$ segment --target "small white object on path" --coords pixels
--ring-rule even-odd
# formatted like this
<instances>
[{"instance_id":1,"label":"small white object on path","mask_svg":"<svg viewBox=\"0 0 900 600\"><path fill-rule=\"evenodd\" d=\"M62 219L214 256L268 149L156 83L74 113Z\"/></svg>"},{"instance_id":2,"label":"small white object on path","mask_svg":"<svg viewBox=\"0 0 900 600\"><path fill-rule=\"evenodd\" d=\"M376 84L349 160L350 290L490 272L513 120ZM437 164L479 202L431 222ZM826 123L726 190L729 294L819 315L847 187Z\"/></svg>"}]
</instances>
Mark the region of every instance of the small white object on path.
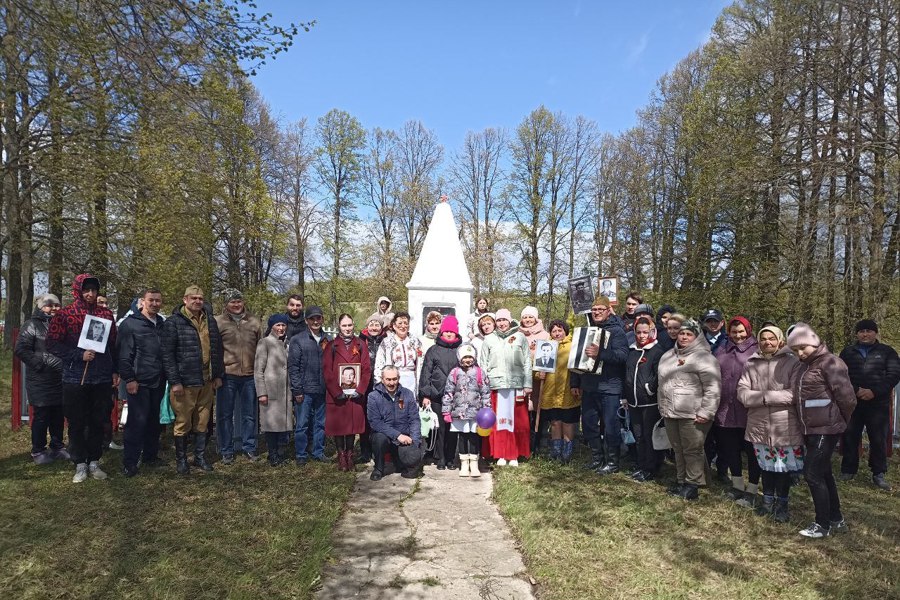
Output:
<instances>
[{"instance_id":1,"label":"small white object on path","mask_svg":"<svg viewBox=\"0 0 900 600\"><path fill-rule=\"evenodd\" d=\"M534 598L524 564L507 525L490 499L493 479L488 471L479 478L463 478L454 470L439 471L426 466L424 476L418 480L403 479L398 474L388 475L376 483L369 480L370 468L359 473L351 498L333 533L332 560L325 565L317 598L330 600L349 598L372 599L458 599L525 600Z\"/></svg>"}]
</instances>

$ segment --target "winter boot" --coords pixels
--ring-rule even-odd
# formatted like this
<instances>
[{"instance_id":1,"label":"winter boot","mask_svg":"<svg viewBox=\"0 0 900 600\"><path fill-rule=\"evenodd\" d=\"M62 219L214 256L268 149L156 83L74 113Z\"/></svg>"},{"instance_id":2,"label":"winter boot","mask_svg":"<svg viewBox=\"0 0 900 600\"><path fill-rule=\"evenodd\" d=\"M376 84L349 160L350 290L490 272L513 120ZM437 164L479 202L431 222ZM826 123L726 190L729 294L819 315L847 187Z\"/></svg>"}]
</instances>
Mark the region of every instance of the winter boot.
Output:
<instances>
[{"instance_id":1,"label":"winter boot","mask_svg":"<svg viewBox=\"0 0 900 600\"><path fill-rule=\"evenodd\" d=\"M773 513L775 505L775 497L768 495L764 495L761 504L755 509L755 514L759 516L766 517L771 516Z\"/></svg>"},{"instance_id":2,"label":"winter boot","mask_svg":"<svg viewBox=\"0 0 900 600\"><path fill-rule=\"evenodd\" d=\"M174 439L175 444L176 462L176 470L179 475L188 475L190 471L187 458L187 436L176 436Z\"/></svg>"},{"instance_id":3,"label":"winter boot","mask_svg":"<svg viewBox=\"0 0 900 600\"><path fill-rule=\"evenodd\" d=\"M480 477L481 475L478 464L478 454L472 454L468 455L469 460L468 463L469 469L469 473L471 477Z\"/></svg>"},{"instance_id":4,"label":"winter boot","mask_svg":"<svg viewBox=\"0 0 900 600\"><path fill-rule=\"evenodd\" d=\"M598 439L591 440L589 444L591 452L591 462L587 465L587 469L594 471L603 467L606 463L605 449L602 438L596 438Z\"/></svg>"},{"instance_id":5,"label":"winter boot","mask_svg":"<svg viewBox=\"0 0 900 600\"><path fill-rule=\"evenodd\" d=\"M474 455L460 454L459 457L460 462L459 477L469 477L471 473L470 468L471 463ZM475 457L476 462L478 457ZM477 462L476 463L476 471L477 469Z\"/></svg>"},{"instance_id":6,"label":"winter boot","mask_svg":"<svg viewBox=\"0 0 900 600\"><path fill-rule=\"evenodd\" d=\"M597 470L598 475L607 475L619 472L620 468L620 454L618 449L607 448L608 461L605 465Z\"/></svg>"},{"instance_id":7,"label":"winter boot","mask_svg":"<svg viewBox=\"0 0 900 600\"><path fill-rule=\"evenodd\" d=\"M198 432L195 434L194 451L194 465L204 471L209 472L213 470L213 468L207 461L205 457L205 452L207 441L207 432Z\"/></svg>"},{"instance_id":8,"label":"winter boot","mask_svg":"<svg viewBox=\"0 0 900 600\"><path fill-rule=\"evenodd\" d=\"M698 486L694 484L685 483L681 492L677 495L685 500L690 501L695 501L699 499L699 495Z\"/></svg>"}]
</instances>

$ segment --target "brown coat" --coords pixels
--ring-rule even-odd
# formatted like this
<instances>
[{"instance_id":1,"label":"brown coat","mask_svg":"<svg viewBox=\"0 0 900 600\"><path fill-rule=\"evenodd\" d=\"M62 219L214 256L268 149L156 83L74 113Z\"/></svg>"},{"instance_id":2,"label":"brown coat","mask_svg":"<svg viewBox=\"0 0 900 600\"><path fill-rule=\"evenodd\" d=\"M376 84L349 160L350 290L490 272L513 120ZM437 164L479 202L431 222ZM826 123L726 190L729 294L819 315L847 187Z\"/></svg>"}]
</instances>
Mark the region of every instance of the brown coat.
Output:
<instances>
[{"instance_id":1,"label":"brown coat","mask_svg":"<svg viewBox=\"0 0 900 600\"><path fill-rule=\"evenodd\" d=\"M260 404L260 427L263 432L285 432L293 429L293 410L287 372L287 351L284 341L272 334L259 341L255 354L254 379L257 397L268 396L266 405Z\"/></svg>"},{"instance_id":2,"label":"brown coat","mask_svg":"<svg viewBox=\"0 0 900 600\"><path fill-rule=\"evenodd\" d=\"M258 343L261 338L261 325L259 319L245 310L240 322L235 322L228 312L215 316L224 350L225 374L233 376L253 376L255 355Z\"/></svg>"},{"instance_id":3,"label":"brown coat","mask_svg":"<svg viewBox=\"0 0 900 600\"><path fill-rule=\"evenodd\" d=\"M771 447L782 446L796 446L804 443L792 388L793 381L801 367L801 363L788 348L783 348L767 359L757 352L750 357L737 384L737 398L747 410L747 421L745 439L752 443L766 444Z\"/></svg>"},{"instance_id":4,"label":"brown coat","mask_svg":"<svg viewBox=\"0 0 900 600\"><path fill-rule=\"evenodd\" d=\"M844 432L856 405L856 398L853 387L850 381L846 364L833 354L822 344L802 365L793 387L795 396L798 402L797 409L804 435L820 435L839 434Z\"/></svg>"}]
</instances>

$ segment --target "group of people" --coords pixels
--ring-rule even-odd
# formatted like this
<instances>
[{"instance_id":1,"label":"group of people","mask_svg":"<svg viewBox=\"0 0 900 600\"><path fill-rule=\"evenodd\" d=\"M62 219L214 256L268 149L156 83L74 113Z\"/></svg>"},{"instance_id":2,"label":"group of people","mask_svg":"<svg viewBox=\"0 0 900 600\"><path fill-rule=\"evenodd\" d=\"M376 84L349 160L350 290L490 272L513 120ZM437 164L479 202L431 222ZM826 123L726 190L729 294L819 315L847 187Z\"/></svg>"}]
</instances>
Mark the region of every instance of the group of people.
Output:
<instances>
[{"instance_id":1,"label":"group of people","mask_svg":"<svg viewBox=\"0 0 900 600\"><path fill-rule=\"evenodd\" d=\"M283 465L293 433L295 462L325 461L325 437L334 438L339 470L374 461L370 479L381 480L392 467L406 477L417 477L428 460L439 470L457 469L462 477L481 476L480 460L514 468L538 450L549 433L549 457L567 464L572 458L579 428L591 454L587 467L604 476L619 472L630 454L635 482L657 478L669 446L677 477L669 493L693 501L710 479L712 466L729 484L728 498L781 522L788 522L788 493L794 477L803 472L815 503L815 521L800 534L816 538L846 530L830 460L839 441L843 442L842 480L857 474L862 430L867 429L873 484L890 490L886 480L890 395L900 379L900 360L892 348L879 342L876 322L862 319L856 326L857 341L835 357L809 325L798 323L784 330L765 322L756 334L750 320L739 315L727 320L714 308L695 321L666 304L656 312L634 291L625 296L622 315L602 293L593 300L585 325L604 330L603 343L573 348L574 318L552 320L546 330L536 307L525 307L517 321L505 307L493 312L481 297L466 322L431 311L419 336L410 331L411 317L383 297L358 334L351 314L340 314L334 337L323 329L323 310L292 294L284 312L270 316L265 326L249 312L240 291L228 291L223 313L215 316L200 287L191 285L169 318L161 317L162 294L155 288L144 289L117 326L110 310L97 302L101 282L85 273L73 281L74 301L63 309L55 295L41 295L16 344L16 354L28 365L27 392L33 408L32 455L38 465L60 459L75 463L74 482L107 477L100 467L111 386L121 386L129 408L124 434L123 474L127 477L162 463L159 453L161 407L172 406L177 473L214 469L206 454L213 406L220 462L230 465L239 453L251 461L259 460L257 433L264 433L270 465ZM106 352L83 350L77 344L87 316L111 321ZM568 369L570 353L582 352L599 366L587 372ZM479 427L479 412L490 407L492 427ZM69 450L63 445L63 418L69 419ZM436 422L423 429L421 411L432 414ZM192 438L193 462L187 459Z\"/></svg>"}]
</instances>

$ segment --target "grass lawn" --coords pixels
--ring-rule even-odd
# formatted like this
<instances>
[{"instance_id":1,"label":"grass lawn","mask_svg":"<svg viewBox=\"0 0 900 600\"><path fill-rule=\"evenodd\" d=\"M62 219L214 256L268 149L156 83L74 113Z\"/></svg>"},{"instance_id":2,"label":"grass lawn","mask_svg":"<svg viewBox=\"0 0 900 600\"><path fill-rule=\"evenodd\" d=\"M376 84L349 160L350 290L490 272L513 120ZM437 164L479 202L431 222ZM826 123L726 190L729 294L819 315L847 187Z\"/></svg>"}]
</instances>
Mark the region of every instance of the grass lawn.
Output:
<instances>
[{"instance_id":1,"label":"grass lawn","mask_svg":"<svg viewBox=\"0 0 900 600\"><path fill-rule=\"evenodd\" d=\"M818 599L822 598L877 599L900 598L900 494L878 491L862 472L855 482L838 484L843 508L851 532L847 535L819 540L802 539L796 532L813 520L812 505L805 482L791 490L791 524L782 526L726 501L721 495L725 488L714 484L712 490L701 490L701 501L690 503L670 497L664 491L674 478L674 468L667 463L661 482L638 484L623 474L601 477L581 469L587 456L567 467L538 458L517 469L495 469L495 500L520 542L529 573L539 581L536 590L540 599L602 598L607 599ZM896 490L899 462L895 455L888 473Z\"/></svg>"},{"instance_id":2,"label":"grass lawn","mask_svg":"<svg viewBox=\"0 0 900 600\"><path fill-rule=\"evenodd\" d=\"M262 461L255 464L240 459L227 468L217 464L214 473L178 477L174 472L174 458L169 435L164 438L164 457L171 465L127 480L121 474L121 452L108 451L102 462L111 479L72 484L73 465L59 462L39 468L30 461L30 428L10 432L10 353L0 353L0 588L3 598L254 598L310 598L331 547L330 534L352 488L353 477L330 466L312 463L301 471L291 463L274 470Z\"/></svg>"}]
</instances>

